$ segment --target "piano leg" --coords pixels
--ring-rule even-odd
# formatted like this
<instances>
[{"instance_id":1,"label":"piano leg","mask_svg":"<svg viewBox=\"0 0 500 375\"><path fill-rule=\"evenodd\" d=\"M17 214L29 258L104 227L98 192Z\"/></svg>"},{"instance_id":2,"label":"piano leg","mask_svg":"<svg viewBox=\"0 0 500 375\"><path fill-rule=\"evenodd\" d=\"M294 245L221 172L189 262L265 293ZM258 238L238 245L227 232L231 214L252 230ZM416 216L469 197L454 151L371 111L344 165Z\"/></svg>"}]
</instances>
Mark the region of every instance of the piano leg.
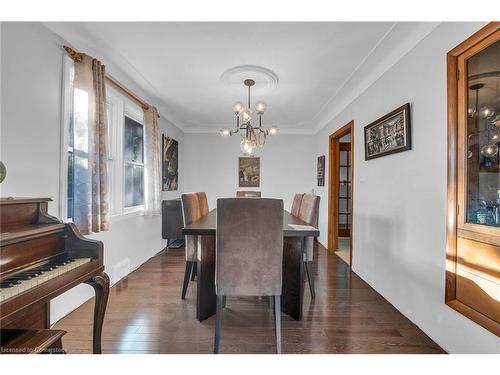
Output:
<instances>
[{"instance_id":1,"label":"piano leg","mask_svg":"<svg viewBox=\"0 0 500 375\"><path fill-rule=\"evenodd\" d=\"M104 271L102 273L93 277L85 282L93 287L95 291L95 305L94 312L93 335L93 350L94 354L102 354L101 343L101 336L103 323L109 292L109 288L110 282L109 277Z\"/></svg>"}]
</instances>

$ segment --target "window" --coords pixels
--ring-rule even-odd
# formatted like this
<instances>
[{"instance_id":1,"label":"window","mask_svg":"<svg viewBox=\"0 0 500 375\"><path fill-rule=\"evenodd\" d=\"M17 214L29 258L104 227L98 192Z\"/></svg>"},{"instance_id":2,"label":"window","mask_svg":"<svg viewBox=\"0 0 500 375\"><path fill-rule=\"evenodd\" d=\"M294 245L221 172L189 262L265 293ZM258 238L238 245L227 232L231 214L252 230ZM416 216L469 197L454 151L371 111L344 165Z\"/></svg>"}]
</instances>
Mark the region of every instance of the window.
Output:
<instances>
[{"instance_id":1,"label":"window","mask_svg":"<svg viewBox=\"0 0 500 375\"><path fill-rule=\"evenodd\" d=\"M446 295L445 300L448 305L494 333L500 335L500 168L499 146L500 142L500 41L500 23L491 23L448 53L448 116L449 144L447 260L446 275Z\"/></svg>"},{"instance_id":2,"label":"window","mask_svg":"<svg viewBox=\"0 0 500 375\"><path fill-rule=\"evenodd\" d=\"M67 145L68 178L67 179L67 218L72 219L73 217L73 211L74 189L74 153L73 118L72 113L70 118Z\"/></svg>"},{"instance_id":3,"label":"window","mask_svg":"<svg viewBox=\"0 0 500 375\"><path fill-rule=\"evenodd\" d=\"M144 132L142 124L125 115L124 138L124 151L123 149L125 174L124 183L124 207L127 208L140 206L144 205Z\"/></svg>"},{"instance_id":4,"label":"window","mask_svg":"<svg viewBox=\"0 0 500 375\"><path fill-rule=\"evenodd\" d=\"M137 105L111 87L107 86L108 149L108 170L111 217L132 212L140 212L144 210L145 200L145 161L143 113L142 108ZM62 147L61 163L62 167L61 186L62 194L60 208L60 216L72 221L73 215L73 206L75 191L74 177L75 173L75 168L78 164L78 155L75 155L74 147L75 137L75 123L78 119L80 113L86 113L82 108L78 108L78 91L73 88L74 67L72 59L65 56L63 79L64 83L63 104L63 129L61 141Z\"/></svg>"}]
</instances>

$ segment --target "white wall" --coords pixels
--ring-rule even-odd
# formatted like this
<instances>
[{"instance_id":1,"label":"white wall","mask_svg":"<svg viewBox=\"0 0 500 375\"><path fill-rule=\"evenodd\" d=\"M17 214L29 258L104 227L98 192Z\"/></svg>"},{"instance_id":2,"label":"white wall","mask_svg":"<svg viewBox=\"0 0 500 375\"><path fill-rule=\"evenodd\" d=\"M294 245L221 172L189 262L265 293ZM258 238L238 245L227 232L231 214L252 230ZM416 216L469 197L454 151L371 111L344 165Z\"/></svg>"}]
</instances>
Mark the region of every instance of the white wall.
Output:
<instances>
[{"instance_id":1,"label":"white wall","mask_svg":"<svg viewBox=\"0 0 500 375\"><path fill-rule=\"evenodd\" d=\"M48 196L55 200L48 206L51 214L58 216L60 169L60 146L63 51L61 47L64 41L40 23L2 23L1 28L1 100L1 142L0 159L6 164L7 176L1 186L1 196ZM111 230L90 236L104 242L105 254L104 259L105 267L113 283L148 259L163 248L164 244L161 238L161 217L131 216L111 220ZM60 318L92 296L92 289L88 286L82 284L52 301L52 322ZM110 64L104 60L108 72L150 103L158 106L160 114L164 105L148 98L138 86ZM180 153L183 149L183 132L162 116L161 121L161 130L179 140ZM178 197L181 190L176 192L163 193L164 198ZM181 189L183 178L181 168L179 185Z\"/></svg>"},{"instance_id":2,"label":"white wall","mask_svg":"<svg viewBox=\"0 0 500 375\"><path fill-rule=\"evenodd\" d=\"M215 208L217 198L230 197L235 197L237 190L260 190L263 197L284 199L285 208L290 209L294 194L298 192L311 192L316 176L316 167L315 163L316 157L313 153L313 145L314 137L310 135L290 135L280 134L274 137L268 137L265 146L256 152L256 156L260 156L261 179L260 188L238 188L238 158L241 154L239 143L241 138L237 136L223 138L217 134L185 133L184 170L185 176L184 183L185 191L206 191L210 208Z\"/></svg>"},{"instance_id":3,"label":"white wall","mask_svg":"<svg viewBox=\"0 0 500 375\"><path fill-rule=\"evenodd\" d=\"M453 353L500 353L500 339L444 304L445 264L447 144L446 53L481 27L478 23L444 23L437 28L348 106L321 131L317 134L315 147L318 154L328 154L328 136L351 120L355 121L355 143L353 249L353 270L386 298L447 351ZM413 150L368 161L364 160L363 127L406 102L411 102L412 138ZM321 243L327 244L327 185L323 188L317 188L322 198L320 216Z\"/></svg>"},{"instance_id":4,"label":"white wall","mask_svg":"<svg viewBox=\"0 0 500 375\"><path fill-rule=\"evenodd\" d=\"M283 134L270 138L261 152L261 190L264 196L282 198L290 208L294 192L309 192L314 188L321 196L320 220L321 242L326 245L327 229L327 182L324 188L316 187L316 156L328 154L328 136L351 120L355 119L355 167L353 269L358 274L443 347L451 353L482 352L500 352L500 339L448 307L444 304L446 191L446 52L480 28L481 24L452 23L442 24L349 105L321 131L315 136L289 135ZM55 201L50 208L51 213L57 214L59 194L60 123L62 55L60 38L38 23L3 24L1 31L2 54L1 61L1 114L0 157L7 167L7 177L1 186L1 196L52 196ZM178 197L181 191L207 191L210 207L215 207L216 198L234 196L238 186L238 169L239 143L237 138L222 139L216 134L185 134L162 117L162 131L178 139L180 148L180 191L164 193L164 198ZM105 267L111 274L114 265L138 266L162 247L159 218L130 217L113 221L111 230L94 236L105 242ZM413 150L364 162L362 128L366 125L406 102L412 103ZM90 287L82 286L66 293L53 302L53 320L57 319L91 296ZM147 95L115 67L107 63L107 71L147 100ZM161 114L163 104L157 103Z\"/></svg>"}]
</instances>

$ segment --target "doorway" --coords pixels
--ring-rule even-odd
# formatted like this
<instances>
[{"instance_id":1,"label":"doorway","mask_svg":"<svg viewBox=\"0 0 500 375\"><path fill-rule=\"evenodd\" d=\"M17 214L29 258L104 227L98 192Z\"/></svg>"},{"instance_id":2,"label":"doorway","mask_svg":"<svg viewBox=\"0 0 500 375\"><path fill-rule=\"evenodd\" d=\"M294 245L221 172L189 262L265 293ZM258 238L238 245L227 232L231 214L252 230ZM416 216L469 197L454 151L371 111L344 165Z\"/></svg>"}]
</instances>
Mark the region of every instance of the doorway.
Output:
<instances>
[{"instance_id":1,"label":"doorway","mask_svg":"<svg viewBox=\"0 0 500 375\"><path fill-rule=\"evenodd\" d=\"M354 161L353 157L354 143L354 121L351 121L329 137L329 193L328 216L328 249L332 251L348 264L352 267L352 214Z\"/></svg>"}]
</instances>

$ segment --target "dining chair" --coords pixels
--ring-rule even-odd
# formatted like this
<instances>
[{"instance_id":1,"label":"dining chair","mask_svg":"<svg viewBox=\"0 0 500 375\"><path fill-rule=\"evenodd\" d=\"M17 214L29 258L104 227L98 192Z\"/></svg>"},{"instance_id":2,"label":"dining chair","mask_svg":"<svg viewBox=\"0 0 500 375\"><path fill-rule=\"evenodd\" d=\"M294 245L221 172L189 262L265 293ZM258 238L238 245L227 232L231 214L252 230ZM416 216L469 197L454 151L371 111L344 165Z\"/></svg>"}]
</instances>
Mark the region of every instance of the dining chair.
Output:
<instances>
[{"instance_id":1,"label":"dining chair","mask_svg":"<svg viewBox=\"0 0 500 375\"><path fill-rule=\"evenodd\" d=\"M226 198L217 200L216 264L215 284L217 297L216 312L216 324L214 340L214 354L219 352L223 304L226 296L272 296L274 303L274 315L276 346L277 353L281 353L281 304L283 249L283 201L276 199L251 199Z\"/></svg>"},{"instance_id":2,"label":"dining chair","mask_svg":"<svg viewBox=\"0 0 500 375\"><path fill-rule=\"evenodd\" d=\"M209 209L207 197L205 192L197 192L198 197L199 201L200 211L202 217L207 215L209 213Z\"/></svg>"},{"instance_id":3,"label":"dining chair","mask_svg":"<svg viewBox=\"0 0 500 375\"><path fill-rule=\"evenodd\" d=\"M184 279L181 297L184 300L186 294L191 274L194 274L197 264L198 236L192 235L185 235L185 249L186 263ZM198 194L193 192L194 193L186 193L181 195L181 198L184 227L198 220L202 217L200 207Z\"/></svg>"},{"instance_id":4,"label":"dining chair","mask_svg":"<svg viewBox=\"0 0 500 375\"><path fill-rule=\"evenodd\" d=\"M296 193L294 197L291 209L291 214L297 217L299 216L299 212L301 203L304 195L304 193Z\"/></svg>"},{"instance_id":5,"label":"dining chair","mask_svg":"<svg viewBox=\"0 0 500 375\"><path fill-rule=\"evenodd\" d=\"M316 228L318 227L319 205L320 201L320 197L312 194L304 194L301 203L299 211L298 218ZM312 299L315 299L315 290L312 266L313 260L314 237L307 237L305 247L304 262L309 286Z\"/></svg>"},{"instance_id":6,"label":"dining chair","mask_svg":"<svg viewBox=\"0 0 500 375\"><path fill-rule=\"evenodd\" d=\"M261 192L259 191L237 191L237 197L245 197L260 198L261 196Z\"/></svg>"}]
</instances>

